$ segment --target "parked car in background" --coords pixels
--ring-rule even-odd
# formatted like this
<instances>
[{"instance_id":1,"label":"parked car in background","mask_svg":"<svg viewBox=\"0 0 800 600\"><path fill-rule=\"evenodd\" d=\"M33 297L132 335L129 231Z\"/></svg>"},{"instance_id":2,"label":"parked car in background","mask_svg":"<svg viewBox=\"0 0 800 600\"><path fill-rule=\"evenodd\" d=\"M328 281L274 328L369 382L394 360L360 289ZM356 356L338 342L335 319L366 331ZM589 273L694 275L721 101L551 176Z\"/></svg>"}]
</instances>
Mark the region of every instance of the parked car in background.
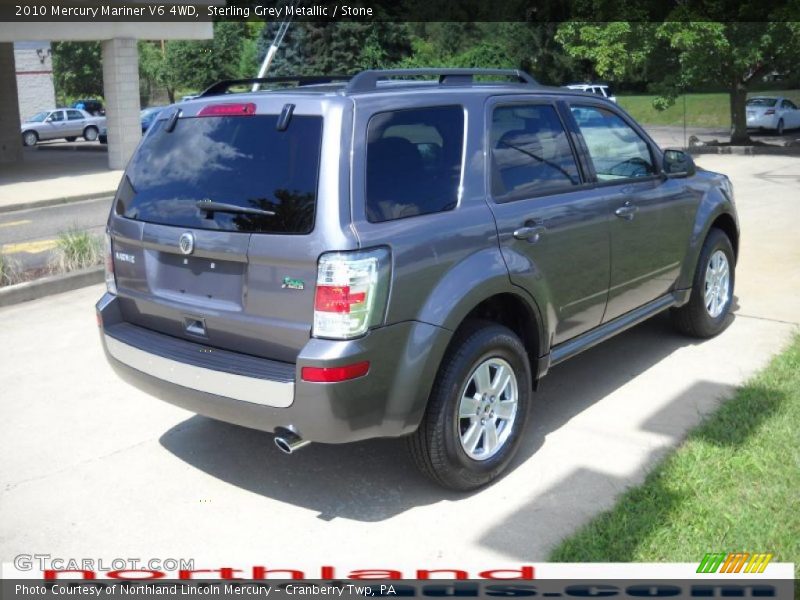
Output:
<instances>
[{"instance_id":1,"label":"parked car in background","mask_svg":"<svg viewBox=\"0 0 800 600\"><path fill-rule=\"evenodd\" d=\"M275 433L277 447L289 454L311 442L344 443L380 437L406 437L411 456L422 472L443 486L466 491L489 483L509 466L538 407L532 401L538 382L550 368L661 312L670 310L677 330L698 338L713 337L730 323L739 232L731 182L725 175L694 167L691 156L680 150L662 150L631 117L608 99L572 90L542 86L522 71L477 69L365 70L345 83L332 80L269 91L226 93L236 81L221 82L177 111L163 111L133 155L111 205L106 240L106 292L97 305L101 339L110 365L125 379L157 397L209 417Z\"/></svg>"},{"instance_id":2,"label":"parked car in background","mask_svg":"<svg viewBox=\"0 0 800 600\"><path fill-rule=\"evenodd\" d=\"M70 142L75 141L78 137L82 137L87 141L97 141L101 129L105 124L105 117L95 117L83 110L72 108L66 108L40 112L31 117L21 124L22 141L25 146L34 146L40 141L63 138Z\"/></svg>"},{"instance_id":3,"label":"parked car in background","mask_svg":"<svg viewBox=\"0 0 800 600\"><path fill-rule=\"evenodd\" d=\"M154 107L149 107L142 110L140 114L140 118L142 133L145 133L150 126L155 120L157 118L161 111L168 107L164 106L156 106Z\"/></svg>"},{"instance_id":4,"label":"parked car in background","mask_svg":"<svg viewBox=\"0 0 800 600\"><path fill-rule=\"evenodd\" d=\"M564 86L569 89L578 90L596 94L609 99L613 102L617 101L611 90L610 86L608 84L600 83L575 83Z\"/></svg>"},{"instance_id":5,"label":"parked car in background","mask_svg":"<svg viewBox=\"0 0 800 600\"><path fill-rule=\"evenodd\" d=\"M105 110L102 101L94 99L82 99L74 102L71 107L86 111L88 113L93 116L105 116Z\"/></svg>"},{"instance_id":6,"label":"parked car in background","mask_svg":"<svg viewBox=\"0 0 800 600\"><path fill-rule=\"evenodd\" d=\"M783 135L784 131L788 129L800 128L800 110L790 99L780 97L757 96L748 99L746 103L746 123L748 128L754 128L775 130L778 135Z\"/></svg>"},{"instance_id":7,"label":"parked car in background","mask_svg":"<svg viewBox=\"0 0 800 600\"><path fill-rule=\"evenodd\" d=\"M142 133L145 133L150 126L155 120L161 111L167 107L165 106L158 106L154 107L149 107L140 111L140 121ZM101 144L107 144L107 127L103 126L100 131L98 138Z\"/></svg>"}]
</instances>

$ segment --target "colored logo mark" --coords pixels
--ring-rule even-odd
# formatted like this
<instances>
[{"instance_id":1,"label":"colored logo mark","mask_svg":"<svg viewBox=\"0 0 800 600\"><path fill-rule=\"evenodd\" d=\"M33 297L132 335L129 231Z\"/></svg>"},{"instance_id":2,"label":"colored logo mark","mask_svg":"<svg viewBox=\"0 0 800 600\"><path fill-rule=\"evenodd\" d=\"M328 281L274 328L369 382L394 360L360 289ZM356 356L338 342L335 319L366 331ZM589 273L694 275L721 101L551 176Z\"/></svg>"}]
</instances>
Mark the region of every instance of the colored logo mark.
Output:
<instances>
[{"instance_id":1,"label":"colored logo mark","mask_svg":"<svg viewBox=\"0 0 800 600\"><path fill-rule=\"evenodd\" d=\"M773 554L763 553L750 554L748 553L709 553L704 556L699 565L696 572L701 573L763 573L769 563L773 557Z\"/></svg>"}]
</instances>

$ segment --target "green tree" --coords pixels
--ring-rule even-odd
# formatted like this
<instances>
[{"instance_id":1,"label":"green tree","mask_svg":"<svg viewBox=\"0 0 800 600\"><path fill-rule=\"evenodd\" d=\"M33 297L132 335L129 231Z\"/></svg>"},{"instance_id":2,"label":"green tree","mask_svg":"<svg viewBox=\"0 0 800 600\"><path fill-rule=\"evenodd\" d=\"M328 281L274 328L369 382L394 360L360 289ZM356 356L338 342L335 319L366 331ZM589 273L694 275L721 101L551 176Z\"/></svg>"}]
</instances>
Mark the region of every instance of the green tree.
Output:
<instances>
[{"instance_id":1,"label":"green tree","mask_svg":"<svg viewBox=\"0 0 800 600\"><path fill-rule=\"evenodd\" d=\"M731 144L749 143L746 124L746 98L750 86L770 71L797 72L800 53L800 23L781 22L749 23L690 22L686 23L667 22L659 26L657 35L676 51L679 70L668 93L670 99L675 97L677 90L702 82L712 81L721 83L727 88L730 101L730 114L732 127Z\"/></svg>"},{"instance_id":2,"label":"green tree","mask_svg":"<svg viewBox=\"0 0 800 600\"><path fill-rule=\"evenodd\" d=\"M165 89L170 103L174 103L176 90L182 84L177 74L167 59L167 45L163 42L140 41L138 46L140 82L150 91L154 87L159 87Z\"/></svg>"},{"instance_id":3,"label":"green tree","mask_svg":"<svg viewBox=\"0 0 800 600\"><path fill-rule=\"evenodd\" d=\"M590 60L597 75L610 78L645 77L655 82L654 87L661 95L656 101L656 108L669 106L679 93L699 84L717 84L727 90L730 98L731 144L749 143L746 125L745 103L749 87L764 75L774 70L784 73L796 73L800 64L800 23L782 19L777 14L773 20L761 22L722 22L693 20L688 8L680 8L663 22L563 23L556 36L571 57Z\"/></svg>"},{"instance_id":4,"label":"green tree","mask_svg":"<svg viewBox=\"0 0 800 600\"><path fill-rule=\"evenodd\" d=\"M67 97L101 97L103 93L102 54L100 42L58 42L52 44L52 54L54 81L57 96L61 103L66 103Z\"/></svg>"},{"instance_id":5,"label":"green tree","mask_svg":"<svg viewBox=\"0 0 800 600\"><path fill-rule=\"evenodd\" d=\"M291 25L271 66L269 75L298 75L349 74L363 69L388 67L392 65L411 52L411 45L405 24L385 22L343 22L330 23L296 22ZM267 24L259 39L259 62L263 59L273 39L277 24Z\"/></svg>"},{"instance_id":6,"label":"green tree","mask_svg":"<svg viewBox=\"0 0 800 600\"><path fill-rule=\"evenodd\" d=\"M214 38L206 41L171 41L166 44L165 61L165 71L176 86L184 86L199 91L220 80L239 77L242 52L246 35L245 22L223 21L214 24Z\"/></svg>"}]
</instances>

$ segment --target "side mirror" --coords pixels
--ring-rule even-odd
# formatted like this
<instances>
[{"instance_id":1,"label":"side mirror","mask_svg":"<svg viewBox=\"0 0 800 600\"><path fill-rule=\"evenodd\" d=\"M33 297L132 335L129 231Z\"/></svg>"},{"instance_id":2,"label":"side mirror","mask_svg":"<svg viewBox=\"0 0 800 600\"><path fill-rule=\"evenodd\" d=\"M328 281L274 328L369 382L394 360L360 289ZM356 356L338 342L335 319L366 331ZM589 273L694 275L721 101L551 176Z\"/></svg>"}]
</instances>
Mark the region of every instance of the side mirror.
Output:
<instances>
[{"instance_id":1,"label":"side mirror","mask_svg":"<svg viewBox=\"0 0 800 600\"><path fill-rule=\"evenodd\" d=\"M51 115L46 118L46 122L50 122L54 121L54 117Z\"/></svg>"},{"instance_id":2,"label":"side mirror","mask_svg":"<svg viewBox=\"0 0 800 600\"><path fill-rule=\"evenodd\" d=\"M688 177L696 174L696 168L692 157L686 152L682 150L672 149L667 149L664 151L663 164L663 171L666 176L671 177Z\"/></svg>"}]
</instances>

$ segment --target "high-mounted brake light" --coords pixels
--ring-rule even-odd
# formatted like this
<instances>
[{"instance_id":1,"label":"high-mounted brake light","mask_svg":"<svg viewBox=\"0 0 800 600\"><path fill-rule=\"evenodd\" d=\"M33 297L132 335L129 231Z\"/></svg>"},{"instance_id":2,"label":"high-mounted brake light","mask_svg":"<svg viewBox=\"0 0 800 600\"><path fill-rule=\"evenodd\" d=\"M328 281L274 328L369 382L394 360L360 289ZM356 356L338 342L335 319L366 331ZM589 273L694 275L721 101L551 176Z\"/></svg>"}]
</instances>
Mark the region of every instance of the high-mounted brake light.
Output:
<instances>
[{"instance_id":1,"label":"high-mounted brake light","mask_svg":"<svg viewBox=\"0 0 800 600\"><path fill-rule=\"evenodd\" d=\"M204 106L199 112L197 116L200 117L225 116L251 116L255 114L257 106L253 103L218 103Z\"/></svg>"},{"instance_id":2,"label":"high-mounted brake light","mask_svg":"<svg viewBox=\"0 0 800 600\"><path fill-rule=\"evenodd\" d=\"M315 296L313 336L337 339L349 339L365 334L369 328L382 324L388 297L390 262L389 250L384 247L366 251L327 253L319 258L317 284Z\"/></svg>"}]
</instances>

